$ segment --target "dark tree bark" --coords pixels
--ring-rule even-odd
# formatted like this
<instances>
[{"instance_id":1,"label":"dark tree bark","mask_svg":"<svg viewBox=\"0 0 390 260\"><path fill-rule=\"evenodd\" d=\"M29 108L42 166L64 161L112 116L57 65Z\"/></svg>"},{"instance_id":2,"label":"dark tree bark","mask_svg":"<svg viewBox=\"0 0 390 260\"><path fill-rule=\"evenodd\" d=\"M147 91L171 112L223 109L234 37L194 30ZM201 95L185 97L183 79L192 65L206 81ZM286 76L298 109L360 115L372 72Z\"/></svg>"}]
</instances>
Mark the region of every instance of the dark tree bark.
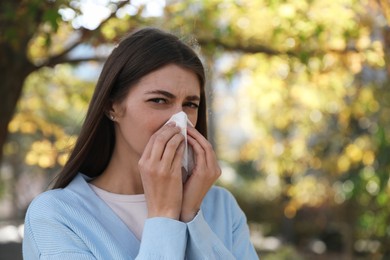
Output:
<instances>
[{"instance_id":1,"label":"dark tree bark","mask_svg":"<svg viewBox=\"0 0 390 260\"><path fill-rule=\"evenodd\" d=\"M28 6L21 1L6 0L1 2L0 7L0 96L0 163L2 158L3 152L2 148L6 140L8 131L8 125L12 118L16 108L17 103L21 95L24 81L29 74L34 70L34 66L29 60L27 56L27 47L30 40L34 34L38 23L37 18L28 11ZM36 15L41 15L42 11L38 7L35 12Z\"/></svg>"},{"instance_id":2,"label":"dark tree bark","mask_svg":"<svg viewBox=\"0 0 390 260\"><path fill-rule=\"evenodd\" d=\"M3 147L7 137L8 125L11 120L22 92L23 84L27 76L34 70L34 66L27 60L24 54L14 52L7 46L1 45L0 56L1 58L0 63L0 74L1 84L0 91L0 147ZM0 163L2 156L2 152L0 152Z\"/></svg>"},{"instance_id":3,"label":"dark tree bark","mask_svg":"<svg viewBox=\"0 0 390 260\"><path fill-rule=\"evenodd\" d=\"M20 99L25 81L29 74L43 67L48 66L52 67L58 64L65 63L78 63L83 61L98 60L104 60L106 57L94 57L79 59L69 59L68 53L81 44L89 41L95 37L99 38L101 36L100 31L101 26L116 15L116 10L128 4L128 0L117 3L117 7L107 19L105 19L95 31L91 31L84 28L78 30L80 37L70 46L60 53L53 56L47 57L45 63L36 66L28 57L28 46L30 42L46 20L45 13L49 10L53 11L58 9L58 5L62 4L66 1L49 1L33 0L29 1L11 0L2 0L0 3L0 164L3 157L3 146L6 142L8 131L8 126L16 110L18 100Z\"/></svg>"}]
</instances>

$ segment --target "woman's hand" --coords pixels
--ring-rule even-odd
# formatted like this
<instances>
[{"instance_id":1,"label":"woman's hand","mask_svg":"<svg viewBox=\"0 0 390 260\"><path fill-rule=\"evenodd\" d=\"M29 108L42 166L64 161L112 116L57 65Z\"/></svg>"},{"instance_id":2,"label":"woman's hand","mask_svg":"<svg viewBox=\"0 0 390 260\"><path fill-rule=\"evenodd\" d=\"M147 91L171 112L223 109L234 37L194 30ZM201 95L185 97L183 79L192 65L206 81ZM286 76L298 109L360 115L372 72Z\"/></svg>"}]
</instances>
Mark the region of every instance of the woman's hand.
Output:
<instances>
[{"instance_id":1,"label":"woman's hand","mask_svg":"<svg viewBox=\"0 0 390 260\"><path fill-rule=\"evenodd\" d=\"M216 155L211 145L206 138L199 133L195 128L189 126L187 127L188 139L188 143L193 147L195 163L192 173L184 185L183 201L180 216L180 220L184 222L188 222L192 220L199 210L204 197L208 191L221 174L221 170L218 164Z\"/></svg>"},{"instance_id":2,"label":"woman's hand","mask_svg":"<svg viewBox=\"0 0 390 260\"><path fill-rule=\"evenodd\" d=\"M180 128L172 124L167 124L160 129L152 136L147 144L138 164L146 198L148 210L148 217L166 217L178 220L181 212L183 188L182 182L181 163L184 151L184 137L180 132Z\"/></svg>"}]
</instances>

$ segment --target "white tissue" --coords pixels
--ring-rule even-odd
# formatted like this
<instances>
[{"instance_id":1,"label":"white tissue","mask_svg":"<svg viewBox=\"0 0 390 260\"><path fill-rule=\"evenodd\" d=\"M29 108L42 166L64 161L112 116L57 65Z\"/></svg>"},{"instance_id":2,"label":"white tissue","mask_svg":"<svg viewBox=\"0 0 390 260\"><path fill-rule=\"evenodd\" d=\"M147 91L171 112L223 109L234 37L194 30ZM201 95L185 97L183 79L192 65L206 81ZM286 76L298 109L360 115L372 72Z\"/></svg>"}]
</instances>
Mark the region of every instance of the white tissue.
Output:
<instances>
[{"instance_id":1,"label":"white tissue","mask_svg":"<svg viewBox=\"0 0 390 260\"><path fill-rule=\"evenodd\" d=\"M182 161L182 166L183 182L185 182L191 173L194 166L193 152L192 148L189 144L188 146L187 135L187 125L193 126L192 125L192 123L188 120L187 115L185 112L182 111L178 113L173 115L166 123L167 124L170 122L175 122L177 127L178 125L181 129L181 132L185 138L185 149Z\"/></svg>"}]
</instances>

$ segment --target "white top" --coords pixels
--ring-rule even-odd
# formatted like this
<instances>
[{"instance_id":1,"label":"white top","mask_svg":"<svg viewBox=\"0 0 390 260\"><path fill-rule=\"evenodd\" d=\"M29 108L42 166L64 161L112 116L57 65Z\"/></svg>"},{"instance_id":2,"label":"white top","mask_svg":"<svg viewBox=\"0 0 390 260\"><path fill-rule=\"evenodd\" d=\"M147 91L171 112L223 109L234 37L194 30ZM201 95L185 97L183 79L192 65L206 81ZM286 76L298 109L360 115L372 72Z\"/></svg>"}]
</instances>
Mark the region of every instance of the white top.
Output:
<instances>
[{"instance_id":1,"label":"white top","mask_svg":"<svg viewBox=\"0 0 390 260\"><path fill-rule=\"evenodd\" d=\"M139 241L141 241L142 233L144 226L144 224L148 214L145 196L144 194L130 195L118 194L109 192L95 186L89 182L89 185L96 194L111 208L128 227L135 235Z\"/></svg>"},{"instance_id":2,"label":"white top","mask_svg":"<svg viewBox=\"0 0 390 260\"><path fill-rule=\"evenodd\" d=\"M106 203L89 187L88 182L92 179L82 174L78 174L65 188L51 190L47 191L35 198L28 208L25 219L23 245L23 260L50 259L64 259L105 260L109 259L146 260L167 259L171 260L198 259L231 260L236 259L255 260L259 259L250 240L249 230L245 216L230 192L220 187L213 186L207 193L202 202L201 209L192 221L185 223L170 218L158 217L146 218L142 234L142 241L138 240L134 234ZM91 215L91 211L96 213Z\"/></svg>"}]
</instances>

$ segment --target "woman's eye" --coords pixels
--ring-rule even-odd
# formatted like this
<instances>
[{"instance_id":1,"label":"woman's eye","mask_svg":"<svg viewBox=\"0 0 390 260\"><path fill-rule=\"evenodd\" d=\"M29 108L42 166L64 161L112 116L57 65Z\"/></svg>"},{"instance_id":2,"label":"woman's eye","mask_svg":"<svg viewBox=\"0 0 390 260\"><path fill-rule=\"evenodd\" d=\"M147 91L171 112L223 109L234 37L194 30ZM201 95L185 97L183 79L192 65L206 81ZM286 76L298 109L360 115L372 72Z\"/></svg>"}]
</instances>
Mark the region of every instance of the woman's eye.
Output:
<instances>
[{"instance_id":1,"label":"woman's eye","mask_svg":"<svg viewBox=\"0 0 390 260\"><path fill-rule=\"evenodd\" d=\"M191 108L198 109L199 107L199 105L197 103L189 102L184 105L187 106Z\"/></svg>"},{"instance_id":2,"label":"woman's eye","mask_svg":"<svg viewBox=\"0 0 390 260\"><path fill-rule=\"evenodd\" d=\"M150 99L149 101L159 104L166 104L167 102L167 100L163 98L152 98L154 99Z\"/></svg>"}]
</instances>

